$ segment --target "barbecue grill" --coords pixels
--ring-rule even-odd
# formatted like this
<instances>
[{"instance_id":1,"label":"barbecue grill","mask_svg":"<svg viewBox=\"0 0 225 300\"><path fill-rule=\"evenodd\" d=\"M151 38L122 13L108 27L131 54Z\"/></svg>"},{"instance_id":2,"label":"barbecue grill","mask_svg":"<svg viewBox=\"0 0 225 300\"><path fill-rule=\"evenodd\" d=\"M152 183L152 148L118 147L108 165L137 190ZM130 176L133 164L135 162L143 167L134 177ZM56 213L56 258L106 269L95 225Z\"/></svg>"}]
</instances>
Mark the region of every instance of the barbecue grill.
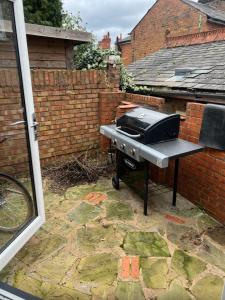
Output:
<instances>
[{"instance_id":1,"label":"barbecue grill","mask_svg":"<svg viewBox=\"0 0 225 300\"><path fill-rule=\"evenodd\" d=\"M149 176L149 164L151 163L161 168L167 168L170 160L175 159L173 194L173 206L176 206L177 181L178 177L179 159L181 157L193 154L198 152L203 151L204 147L184 140L178 139L180 124L180 114L164 114L146 107L138 107L126 113L116 121L116 125L105 125L100 127L100 133L111 139L113 147L116 149L116 174L112 180L114 188L119 189L120 180L124 181L127 185L134 189L144 200L144 214L147 215Z\"/></svg>"}]
</instances>

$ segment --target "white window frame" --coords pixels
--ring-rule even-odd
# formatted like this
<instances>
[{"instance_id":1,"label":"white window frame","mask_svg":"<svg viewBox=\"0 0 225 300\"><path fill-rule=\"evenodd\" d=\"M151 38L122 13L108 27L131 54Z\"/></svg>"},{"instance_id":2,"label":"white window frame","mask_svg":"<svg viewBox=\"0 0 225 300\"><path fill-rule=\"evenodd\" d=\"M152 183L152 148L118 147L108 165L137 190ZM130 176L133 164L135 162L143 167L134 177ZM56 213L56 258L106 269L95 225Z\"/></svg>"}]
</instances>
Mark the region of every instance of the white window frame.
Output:
<instances>
[{"instance_id":1,"label":"white window frame","mask_svg":"<svg viewBox=\"0 0 225 300\"><path fill-rule=\"evenodd\" d=\"M34 180L35 188L36 192L37 210L37 216L32 223L28 225L18 237L13 240L10 244L0 255L0 270L2 270L8 263L27 242L37 231L42 225L45 221L45 217L44 204L42 183L41 174L40 162L39 155L38 143L35 139L33 127L33 120L32 116L34 112L34 107L31 76L28 53L28 49L27 45L25 23L24 18L23 5L22 0L7 0L13 2L14 8L15 19L19 53L19 57L20 61L23 84L25 103L27 115L28 131L30 142L31 156L33 168Z\"/></svg>"}]
</instances>

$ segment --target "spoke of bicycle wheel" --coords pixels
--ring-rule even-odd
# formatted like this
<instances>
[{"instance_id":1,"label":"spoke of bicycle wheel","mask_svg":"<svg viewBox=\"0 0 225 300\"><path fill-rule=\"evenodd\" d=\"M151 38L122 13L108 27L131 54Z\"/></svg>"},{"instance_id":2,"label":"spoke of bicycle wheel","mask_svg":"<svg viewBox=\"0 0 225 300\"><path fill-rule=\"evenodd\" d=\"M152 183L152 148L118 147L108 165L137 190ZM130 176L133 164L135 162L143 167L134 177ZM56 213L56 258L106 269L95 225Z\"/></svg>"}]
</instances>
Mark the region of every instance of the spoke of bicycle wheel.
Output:
<instances>
[{"instance_id":1,"label":"spoke of bicycle wheel","mask_svg":"<svg viewBox=\"0 0 225 300\"><path fill-rule=\"evenodd\" d=\"M22 195L24 194L20 191L14 190L15 189L6 188L6 191L18 194Z\"/></svg>"},{"instance_id":2,"label":"spoke of bicycle wheel","mask_svg":"<svg viewBox=\"0 0 225 300\"><path fill-rule=\"evenodd\" d=\"M16 213L15 215L15 211L14 213L6 204L6 207L5 207L11 214L12 215L15 217L20 218ZM12 221L15 219L11 218ZM11 217L11 216L10 215L10 217Z\"/></svg>"},{"instance_id":3,"label":"spoke of bicycle wheel","mask_svg":"<svg viewBox=\"0 0 225 300\"><path fill-rule=\"evenodd\" d=\"M12 211L5 206L5 210L4 208L5 215L7 215L10 220L11 218L11 221L14 221L13 217L12 219L13 215L12 217ZM9 211L8 214L5 212Z\"/></svg>"}]
</instances>

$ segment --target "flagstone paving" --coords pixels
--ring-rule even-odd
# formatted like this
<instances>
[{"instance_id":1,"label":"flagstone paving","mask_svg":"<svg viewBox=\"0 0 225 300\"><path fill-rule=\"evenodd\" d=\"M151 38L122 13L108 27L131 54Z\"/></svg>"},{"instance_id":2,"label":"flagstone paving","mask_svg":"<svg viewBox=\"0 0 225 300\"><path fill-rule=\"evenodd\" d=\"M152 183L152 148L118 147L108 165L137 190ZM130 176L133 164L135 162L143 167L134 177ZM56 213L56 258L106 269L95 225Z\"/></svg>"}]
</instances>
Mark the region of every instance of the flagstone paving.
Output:
<instances>
[{"instance_id":1,"label":"flagstone paving","mask_svg":"<svg viewBox=\"0 0 225 300\"><path fill-rule=\"evenodd\" d=\"M171 191L163 189L163 193L157 191L150 193L149 216L143 216L143 201L122 183L120 191L116 191L112 188L110 179L102 179L96 184L89 184L69 188L63 195L52 193L48 188L48 181L45 182L45 204L47 221L44 225L8 265L0 273L0 280L44 299L114 300L213 300L220 300L225 281L225 228L178 194L177 209L171 209Z\"/></svg>"}]
</instances>

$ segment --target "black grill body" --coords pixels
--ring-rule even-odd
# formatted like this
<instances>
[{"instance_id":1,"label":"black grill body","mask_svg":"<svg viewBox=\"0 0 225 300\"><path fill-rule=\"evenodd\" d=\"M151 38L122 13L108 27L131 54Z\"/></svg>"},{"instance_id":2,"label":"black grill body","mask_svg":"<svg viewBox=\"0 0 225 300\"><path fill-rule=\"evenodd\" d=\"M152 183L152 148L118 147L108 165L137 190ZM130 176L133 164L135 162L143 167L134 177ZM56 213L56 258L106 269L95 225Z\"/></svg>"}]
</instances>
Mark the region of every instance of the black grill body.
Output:
<instances>
[{"instance_id":1,"label":"black grill body","mask_svg":"<svg viewBox=\"0 0 225 300\"><path fill-rule=\"evenodd\" d=\"M180 125L180 114L174 114L170 115L158 112L146 107L138 107L126 113L121 117L117 120L116 125L119 132L144 144L153 144L166 141L172 140L178 138Z\"/></svg>"}]
</instances>

